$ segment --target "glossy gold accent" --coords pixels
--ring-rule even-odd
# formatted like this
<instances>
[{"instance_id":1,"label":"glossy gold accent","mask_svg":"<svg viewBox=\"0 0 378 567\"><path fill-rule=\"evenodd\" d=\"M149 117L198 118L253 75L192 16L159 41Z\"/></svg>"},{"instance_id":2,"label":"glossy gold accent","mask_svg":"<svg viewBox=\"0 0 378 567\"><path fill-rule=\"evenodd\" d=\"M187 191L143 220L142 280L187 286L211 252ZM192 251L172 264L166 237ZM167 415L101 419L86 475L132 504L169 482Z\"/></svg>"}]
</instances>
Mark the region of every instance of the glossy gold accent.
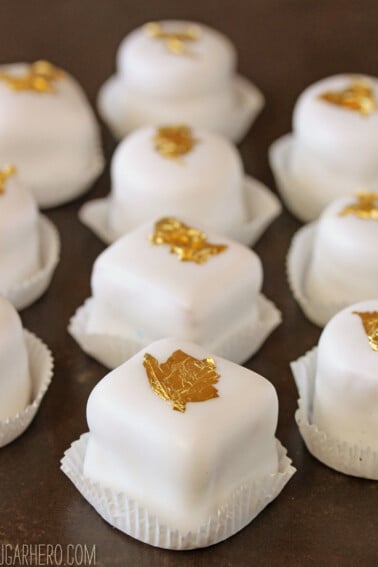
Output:
<instances>
[{"instance_id":1,"label":"glossy gold accent","mask_svg":"<svg viewBox=\"0 0 378 567\"><path fill-rule=\"evenodd\" d=\"M150 236L151 242L156 245L166 245L170 246L170 252L176 254L180 261L191 261L201 265L210 259L210 258L223 252L227 249L227 245L210 244L206 239L206 234L197 229L188 226L174 218L167 217L161 219L155 223L155 229L154 234Z\"/></svg>"},{"instance_id":2,"label":"glossy gold accent","mask_svg":"<svg viewBox=\"0 0 378 567\"><path fill-rule=\"evenodd\" d=\"M152 22L145 24L144 28L147 34L151 37L163 41L167 50L171 53L177 55L185 55L190 53L187 46L187 42L193 42L198 40L200 36L199 29L197 26L188 26L185 28L172 32L165 31L159 22Z\"/></svg>"},{"instance_id":3,"label":"glossy gold accent","mask_svg":"<svg viewBox=\"0 0 378 567\"><path fill-rule=\"evenodd\" d=\"M176 159L190 152L198 141L193 137L191 129L189 127L182 125L178 125L176 126L164 126L157 129L154 138L155 149L165 158Z\"/></svg>"},{"instance_id":4,"label":"glossy gold accent","mask_svg":"<svg viewBox=\"0 0 378 567\"><path fill-rule=\"evenodd\" d=\"M356 196L357 202L346 206L339 214L339 216L343 216L352 215L356 216L361 219L378 220L378 193L359 192Z\"/></svg>"},{"instance_id":5,"label":"glossy gold accent","mask_svg":"<svg viewBox=\"0 0 378 567\"><path fill-rule=\"evenodd\" d=\"M5 186L7 179L15 174L17 170L15 166L13 165L9 165L0 170L0 195L4 193L5 191Z\"/></svg>"},{"instance_id":6,"label":"glossy gold accent","mask_svg":"<svg viewBox=\"0 0 378 567\"><path fill-rule=\"evenodd\" d=\"M363 115L369 115L377 110L377 100L375 99L373 89L368 81L360 80L356 80L349 85L351 86L339 91L328 91L320 95L320 99L347 109L358 112Z\"/></svg>"},{"instance_id":7,"label":"glossy gold accent","mask_svg":"<svg viewBox=\"0 0 378 567\"><path fill-rule=\"evenodd\" d=\"M216 371L216 366L214 361L211 357L201 360L193 357L180 350L176 350L172 354L164 363L159 363L155 357L147 353L144 356L143 364L145 368L150 385L155 394L164 400L169 402L172 408L177 411L185 412L187 403L192 402L201 402L219 397L217 389L213 386L218 382L220 376Z\"/></svg>"},{"instance_id":8,"label":"glossy gold accent","mask_svg":"<svg viewBox=\"0 0 378 567\"><path fill-rule=\"evenodd\" d=\"M352 313L359 316L362 322L364 329L369 341L370 346L373 351L378 352L378 311L374 311L372 312L354 312Z\"/></svg>"},{"instance_id":9,"label":"glossy gold accent","mask_svg":"<svg viewBox=\"0 0 378 567\"><path fill-rule=\"evenodd\" d=\"M40 93L55 93L55 81L56 81L64 76L64 72L47 61L41 61L43 60L34 62L30 65L28 71L21 75L5 73L0 73L0 80L5 82L10 88L16 91L32 91Z\"/></svg>"}]
</instances>

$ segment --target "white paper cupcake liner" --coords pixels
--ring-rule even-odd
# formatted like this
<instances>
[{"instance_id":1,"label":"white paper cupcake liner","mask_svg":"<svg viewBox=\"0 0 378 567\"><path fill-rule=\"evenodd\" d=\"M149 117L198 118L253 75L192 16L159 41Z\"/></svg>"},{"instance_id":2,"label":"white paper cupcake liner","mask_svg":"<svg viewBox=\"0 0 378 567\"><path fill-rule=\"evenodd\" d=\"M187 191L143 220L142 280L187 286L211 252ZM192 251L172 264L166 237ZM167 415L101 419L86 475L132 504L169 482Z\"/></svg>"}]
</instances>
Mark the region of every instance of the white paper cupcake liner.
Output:
<instances>
[{"instance_id":1,"label":"white paper cupcake liner","mask_svg":"<svg viewBox=\"0 0 378 567\"><path fill-rule=\"evenodd\" d=\"M230 496L225 504L213 513L206 522L193 531L187 533L183 533L166 525L147 509L125 494L113 490L83 476L83 468L87 445L90 433L85 433L67 450L61 462L61 469L84 497L95 509L103 519L126 534L151 545L162 548L181 550L205 547L219 542L233 535L248 524L272 501L276 498L296 471L286 454L286 450L277 439L277 449L279 460L279 472L265 477L260 480L247 482L238 487Z\"/></svg>"},{"instance_id":2,"label":"white paper cupcake liner","mask_svg":"<svg viewBox=\"0 0 378 567\"><path fill-rule=\"evenodd\" d=\"M221 117L222 122L219 126L219 131L228 138L235 142L239 142L244 136L263 107L265 103L264 97L259 89L245 77L236 76L234 80L234 93L235 105L228 115ZM125 101L128 88L123 79L115 74L104 83L99 92L97 105L100 116L110 129L114 137L119 140L125 137L129 133L130 129L124 119L125 111ZM205 123L202 127L206 128Z\"/></svg>"},{"instance_id":3,"label":"white paper cupcake liner","mask_svg":"<svg viewBox=\"0 0 378 567\"><path fill-rule=\"evenodd\" d=\"M339 299L341 301L324 303L312 300L306 293L305 288L307 275L310 261L313 249L316 227L316 223L310 223L297 231L292 240L288 253L286 266L288 282L294 297L301 307L304 313L309 320L320 327L324 327L333 316L353 302L347 299Z\"/></svg>"},{"instance_id":4,"label":"white paper cupcake liner","mask_svg":"<svg viewBox=\"0 0 378 567\"><path fill-rule=\"evenodd\" d=\"M231 232L226 235L248 246L253 246L266 229L281 212L282 208L280 203L276 196L264 185L255 179L250 177L245 177L245 193L247 212L247 222L237 227ZM110 201L111 197L106 198L93 200L84 204L79 211L79 218L81 222L95 233L101 240L107 244L112 244L118 237L108 225Z\"/></svg>"},{"instance_id":5,"label":"white paper cupcake liner","mask_svg":"<svg viewBox=\"0 0 378 567\"><path fill-rule=\"evenodd\" d=\"M34 302L46 291L50 284L54 272L59 260L60 248L60 240L58 231L53 224L44 215L40 215L38 223L38 227L40 243L41 268L34 274L22 282L14 285L7 289L3 290L0 289L0 293L9 301L10 301L18 311L30 305Z\"/></svg>"},{"instance_id":6,"label":"white paper cupcake liner","mask_svg":"<svg viewBox=\"0 0 378 567\"><path fill-rule=\"evenodd\" d=\"M53 358L51 353L47 346L38 338L33 334L24 329L24 338L28 354L29 368L32 386L32 401L25 409L14 416L8 418L0 422L0 447L3 447L17 438L27 429L34 418L44 396L50 384L53 372Z\"/></svg>"},{"instance_id":7,"label":"white paper cupcake liner","mask_svg":"<svg viewBox=\"0 0 378 567\"><path fill-rule=\"evenodd\" d=\"M295 416L300 432L309 452L321 462L334 469L345 474L369 479L378 480L378 452L369 447L364 447L350 444L342 440L332 437L311 423L315 384L317 357L317 347L290 364L299 394L298 407Z\"/></svg>"},{"instance_id":8,"label":"white paper cupcake liner","mask_svg":"<svg viewBox=\"0 0 378 567\"><path fill-rule=\"evenodd\" d=\"M46 194L38 191L38 188L33 192L39 207L43 209L47 209L59 206L78 198L89 190L94 183L96 179L102 172L104 168L105 162L101 146L97 146L90 164L77 177L74 183L68 183L66 181L54 191L50 191Z\"/></svg>"},{"instance_id":9,"label":"white paper cupcake liner","mask_svg":"<svg viewBox=\"0 0 378 567\"><path fill-rule=\"evenodd\" d=\"M266 339L281 322L282 318L280 312L271 301L261 295L258 298L258 319L255 318L255 311L251 312L251 317L246 316L237 327L226 331L222 336L208 344L204 345L210 352L239 364L243 363L256 353ZM91 297L85 301L83 305L77 309L69 324L68 331L85 353L91 356L108 368L112 369L117 367L152 342L106 334L90 333L86 330L94 299Z\"/></svg>"},{"instance_id":10,"label":"white paper cupcake liner","mask_svg":"<svg viewBox=\"0 0 378 567\"><path fill-rule=\"evenodd\" d=\"M289 134L280 138L273 143L269 150L269 159L271 168L273 172L278 191L288 209L295 217L304 222L314 221L321 213L322 207L298 182L292 174L290 170L290 156L293 146L293 135Z\"/></svg>"}]
</instances>

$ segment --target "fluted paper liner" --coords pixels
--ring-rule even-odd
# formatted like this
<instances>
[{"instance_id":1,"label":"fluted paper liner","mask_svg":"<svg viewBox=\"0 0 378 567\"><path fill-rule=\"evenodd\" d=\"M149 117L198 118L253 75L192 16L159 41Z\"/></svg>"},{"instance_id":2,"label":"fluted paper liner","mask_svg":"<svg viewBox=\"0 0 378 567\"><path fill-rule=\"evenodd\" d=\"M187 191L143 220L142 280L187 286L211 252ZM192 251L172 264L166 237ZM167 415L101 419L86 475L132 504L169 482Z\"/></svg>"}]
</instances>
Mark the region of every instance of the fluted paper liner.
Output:
<instances>
[{"instance_id":1,"label":"fluted paper liner","mask_svg":"<svg viewBox=\"0 0 378 567\"><path fill-rule=\"evenodd\" d=\"M24 432L29 426L36 414L43 398L50 384L53 371L53 358L51 353L47 346L37 337L28 331L24 329L24 338L28 355L29 369L32 386L32 401L26 408L15 415L0 422L0 447L3 447L14 440Z\"/></svg>"},{"instance_id":2,"label":"fluted paper liner","mask_svg":"<svg viewBox=\"0 0 378 567\"><path fill-rule=\"evenodd\" d=\"M244 191L245 195L248 219L244 224L236 227L226 235L248 246L252 246L260 237L267 228L281 212L281 204L275 195L264 185L255 179L250 177L245 177ZM88 202L82 206L79 212L79 218L81 222L89 228L103 241L109 245L121 236L115 234L108 223L110 202L111 197L93 200Z\"/></svg>"},{"instance_id":3,"label":"fluted paper liner","mask_svg":"<svg viewBox=\"0 0 378 567\"><path fill-rule=\"evenodd\" d=\"M183 533L173 527L167 526L157 517L124 493L118 492L91 480L83 475L83 468L87 445L90 433L85 433L67 450L61 462L61 469L84 497L106 521L123 532L137 539L154 546L169 549L183 550L204 547L217 543L229 537L239 531L249 523L272 501L278 496L295 471L285 449L277 439L277 449L279 460L279 471L256 481L245 482L232 492L227 501L208 518L206 522L191 532Z\"/></svg>"},{"instance_id":4,"label":"fluted paper liner","mask_svg":"<svg viewBox=\"0 0 378 567\"><path fill-rule=\"evenodd\" d=\"M16 284L5 290L0 289L0 293L9 301L10 301L18 311L30 305L34 302L46 291L50 284L54 272L59 260L60 248L60 241L58 232L54 225L43 215L39 215L38 228L40 244L41 267L37 272L20 283Z\"/></svg>"},{"instance_id":5,"label":"fluted paper liner","mask_svg":"<svg viewBox=\"0 0 378 567\"><path fill-rule=\"evenodd\" d=\"M210 352L240 364L255 354L266 339L281 322L282 318L280 312L273 303L261 294L258 298L258 319L255 318L255 311L251 317L246 316L236 328L229 329L220 337L216 340L203 346ZM105 366L112 369L117 367L150 343L150 340L137 340L133 337L127 338L106 334L88 333L86 329L94 298L89 298L76 312L70 321L68 331L84 351L93 357Z\"/></svg>"},{"instance_id":6,"label":"fluted paper liner","mask_svg":"<svg viewBox=\"0 0 378 567\"><path fill-rule=\"evenodd\" d=\"M292 240L288 253L286 266L289 285L295 299L299 304L307 318L312 322L320 327L324 327L333 316L353 302L348 299L341 299L337 302L332 301L325 303L313 300L306 293L305 288L308 270L313 249L317 223L313 222L303 227L296 232Z\"/></svg>"},{"instance_id":7,"label":"fluted paper liner","mask_svg":"<svg viewBox=\"0 0 378 567\"><path fill-rule=\"evenodd\" d=\"M315 384L317 357L317 347L290 364L299 395L298 406L295 416L300 432L309 452L327 466L345 474L369 479L378 480L378 452L369 447L354 445L340 439L334 438L318 428L315 424L311 423Z\"/></svg>"},{"instance_id":8,"label":"fluted paper liner","mask_svg":"<svg viewBox=\"0 0 378 567\"><path fill-rule=\"evenodd\" d=\"M226 137L235 142L239 142L245 135L255 119L264 106L265 102L264 98L260 90L245 77L236 76L234 80L234 98L235 104L229 115L222 115L223 124L220 129ZM123 138L129 133L128 128L124 126L123 118L127 112L127 107L125 104L126 94L129 87L122 77L114 75L104 83L99 92L97 103L99 113L104 122L108 125L114 137L119 140Z\"/></svg>"},{"instance_id":9,"label":"fluted paper liner","mask_svg":"<svg viewBox=\"0 0 378 567\"><path fill-rule=\"evenodd\" d=\"M295 217L304 222L309 222L318 218L323 207L315 199L311 194L303 188L290 171L290 156L293 146L293 135L289 134L280 138L273 143L269 150L269 159L271 168L273 172L278 191L284 202L287 208Z\"/></svg>"},{"instance_id":10,"label":"fluted paper liner","mask_svg":"<svg viewBox=\"0 0 378 567\"><path fill-rule=\"evenodd\" d=\"M75 183L71 182L72 183L63 182L61 186L54 191L50 191L48 195L44 198L35 195L38 206L42 209L47 209L59 206L74 200L81 196L89 190L103 170L105 162L101 146L100 144L95 150L90 164L88 164L82 171L78 173Z\"/></svg>"}]
</instances>

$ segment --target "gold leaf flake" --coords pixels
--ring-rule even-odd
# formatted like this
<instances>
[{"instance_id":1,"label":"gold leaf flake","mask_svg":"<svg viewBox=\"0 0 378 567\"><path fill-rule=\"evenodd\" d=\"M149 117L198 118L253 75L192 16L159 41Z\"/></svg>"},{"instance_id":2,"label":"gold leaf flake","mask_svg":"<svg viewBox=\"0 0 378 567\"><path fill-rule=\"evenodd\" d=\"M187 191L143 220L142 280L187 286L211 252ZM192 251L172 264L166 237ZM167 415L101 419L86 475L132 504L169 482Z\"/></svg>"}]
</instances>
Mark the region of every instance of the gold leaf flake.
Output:
<instances>
[{"instance_id":1,"label":"gold leaf flake","mask_svg":"<svg viewBox=\"0 0 378 567\"><path fill-rule=\"evenodd\" d=\"M198 27L192 25L185 28L169 32L163 29L160 23L156 22L152 22L145 24L144 29L148 36L155 39L162 40L167 50L171 53L177 55L188 55L190 52L187 46L187 42L193 42L198 40L200 36L199 29Z\"/></svg>"},{"instance_id":2,"label":"gold leaf flake","mask_svg":"<svg viewBox=\"0 0 378 567\"><path fill-rule=\"evenodd\" d=\"M197 141L193 136L190 128L183 125L178 125L176 126L164 126L157 129L154 138L155 149L165 158L174 159L179 158L192 150Z\"/></svg>"},{"instance_id":3,"label":"gold leaf flake","mask_svg":"<svg viewBox=\"0 0 378 567\"><path fill-rule=\"evenodd\" d=\"M13 176L16 172L16 167L13 165L9 165L0 170L0 195L4 193L5 191L5 187L6 181L9 177Z\"/></svg>"},{"instance_id":4,"label":"gold leaf flake","mask_svg":"<svg viewBox=\"0 0 378 567\"><path fill-rule=\"evenodd\" d=\"M371 312L352 312L359 316L362 322L364 329L369 341L370 346L372 350L378 352L378 311Z\"/></svg>"},{"instance_id":5,"label":"gold leaf flake","mask_svg":"<svg viewBox=\"0 0 378 567\"><path fill-rule=\"evenodd\" d=\"M220 376L216 371L216 366L214 360L210 357L202 360L194 358L181 350L177 350L163 363L159 363L155 357L147 353L144 356L143 364L145 368L150 385L156 395L166 401L168 401L173 409L184 413L188 402L202 402L218 397L218 391L214 386L218 381Z\"/></svg>"},{"instance_id":6,"label":"gold leaf flake","mask_svg":"<svg viewBox=\"0 0 378 567\"><path fill-rule=\"evenodd\" d=\"M32 91L40 93L54 93L55 89L54 82L64 76L64 72L47 61L40 60L35 62L30 65L28 71L21 75L14 75L7 73L0 73L0 80L4 81L12 90L19 91Z\"/></svg>"},{"instance_id":7,"label":"gold leaf flake","mask_svg":"<svg viewBox=\"0 0 378 567\"><path fill-rule=\"evenodd\" d=\"M180 261L191 261L198 264L202 264L209 260L210 257L217 255L223 252L227 249L227 245L210 244L206 239L206 234L197 229L188 226L174 218L167 217L159 220L155 225L155 229L154 234L150 236L151 242L156 245L169 245L171 253L176 254Z\"/></svg>"},{"instance_id":8,"label":"gold leaf flake","mask_svg":"<svg viewBox=\"0 0 378 567\"><path fill-rule=\"evenodd\" d=\"M373 89L368 81L359 80L351 83L349 87L339 91L328 91L320 95L320 99L347 109L358 112L363 115L368 115L374 112L377 108L377 100L375 99Z\"/></svg>"},{"instance_id":9,"label":"gold leaf flake","mask_svg":"<svg viewBox=\"0 0 378 567\"><path fill-rule=\"evenodd\" d=\"M339 214L339 216L343 216L352 215L356 216L361 219L378 220L378 194L376 193L359 192L357 195L356 203L351 204L346 206Z\"/></svg>"}]
</instances>

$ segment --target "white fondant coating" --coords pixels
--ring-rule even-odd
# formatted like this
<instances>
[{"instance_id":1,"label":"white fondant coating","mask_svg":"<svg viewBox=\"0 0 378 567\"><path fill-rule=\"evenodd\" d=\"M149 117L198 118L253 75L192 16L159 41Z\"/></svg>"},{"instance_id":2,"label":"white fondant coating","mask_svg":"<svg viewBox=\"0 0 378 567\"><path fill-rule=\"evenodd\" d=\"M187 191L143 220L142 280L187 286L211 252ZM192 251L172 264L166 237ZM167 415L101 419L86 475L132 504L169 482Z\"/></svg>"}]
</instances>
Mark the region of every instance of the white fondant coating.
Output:
<instances>
[{"instance_id":1,"label":"white fondant coating","mask_svg":"<svg viewBox=\"0 0 378 567\"><path fill-rule=\"evenodd\" d=\"M190 152L177 159L163 157L154 147L155 127L146 127L137 131L123 141L118 147L114 155L111 166L112 188L109 218L109 225L116 234L121 235L143 223L164 216L187 216L213 229L226 234L246 221L246 205L244 197L244 178L242 162L236 149L230 142L216 134L194 129L191 133L197 142Z\"/></svg>"},{"instance_id":2,"label":"white fondant coating","mask_svg":"<svg viewBox=\"0 0 378 567\"><path fill-rule=\"evenodd\" d=\"M4 190L0 197L0 293L6 293L10 287L21 282L38 271L40 267L40 246L38 228L38 211L34 198L20 183L17 175L6 180Z\"/></svg>"},{"instance_id":3,"label":"white fondant coating","mask_svg":"<svg viewBox=\"0 0 378 567\"><path fill-rule=\"evenodd\" d=\"M320 99L320 95L328 91L339 91L349 87L352 82L358 80L368 81L372 86L376 100L378 100L378 79L374 77L344 74L326 78L308 87L299 98L294 109L293 122L293 130L299 143L312 157L317 159L320 167L324 166L343 171L347 174L360 177L362 182L365 176L378 176L378 166L376 157L378 145L378 112L376 111L368 115L339 106Z\"/></svg>"},{"instance_id":4,"label":"white fondant coating","mask_svg":"<svg viewBox=\"0 0 378 567\"><path fill-rule=\"evenodd\" d=\"M183 531L190 531L206 521L209 515L226 501L231 492L245 481L278 472L278 459L274 434L277 424L278 404L275 390L271 383L255 373L218 357L213 357L220 378L216 386L219 397L208 401L188 404L184 413L175 411L151 389L143 364L143 356L146 351L163 363L177 348L201 360L211 354L195 344L170 339L166 339L152 344L105 377L92 391L87 406L87 417L90 434L84 465L84 475L112 489L124 492L157 515L160 521Z\"/></svg>"},{"instance_id":5,"label":"white fondant coating","mask_svg":"<svg viewBox=\"0 0 378 567\"><path fill-rule=\"evenodd\" d=\"M377 253L378 231L378 220L362 219L354 215L340 216L340 212L347 206L356 202L356 197L350 196L338 199L330 204L325 210L317 223L313 249L306 278L306 294L311 300L324 303L336 301L340 302L345 300L351 303L373 298L378 296L378 258Z\"/></svg>"},{"instance_id":6,"label":"white fondant coating","mask_svg":"<svg viewBox=\"0 0 378 567\"><path fill-rule=\"evenodd\" d=\"M167 49L164 40L151 37L147 34L144 27L137 28L122 41L117 54L117 70L135 94L146 93L152 97L187 98L210 94L214 94L228 85L235 71L236 63L236 52L234 47L225 35L202 24L184 21L164 21L159 23L163 30L170 33L180 31L192 27L198 30L198 40L184 42L187 53L180 55L174 54Z\"/></svg>"},{"instance_id":7,"label":"white fondant coating","mask_svg":"<svg viewBox=\"0 0 378 567\"><path fill-rule=\"evenodd\" d=\"M15 309L10 303L0 296L0 421L3 421L9 417L15 416L18 412L24 409L30 401L31 395L31 382L29 373L28 358L23 333L21 321Z\"/></svg>"},{"instance_id":8,"label":"white fondant coating","mask_svg":"<svg viewBox=\"0 0 378 567\"><path fill-rule=\"evenodd\" d=\"M258 317L257 300L262 284L262 269L260 260L255 253L242 245L212 232L206 232L208 241L213 244L227 244L227 250L200 265L193 262L181 262L176 254L172 254L168 245L152 245L148 237L154 232L154 223L149 223L123 237L104 251L95 262L91 280L92 294L94 299L87 327L87 332L122 336L139 339L150 342L165 336L172 336L206 345L240 322L245 315ZM196 224L180 219L197 228Z\"/></svg>"},{"instance_id":9,"label":"white fondant coating","mask_svg":"<svg viewBox=\"0 0 378 567\"><path fill-rule=\"evenodd\" d=\"M31 91L14 91L5 82L0 81L0 152L2 163L13 163L17 165L20 180L26 188L30 189L40 206L47 207L67 201L77 196L95 179L102 169L102 158L99 131L94 115L80 85L66 72L63 77L54 82L55 93L38 93ZM0 66L0 71L16 75L28 71L28 65L23 63Z\"/></svg>"},{"instance_id":10,"label":"white fondant coating","mask_svg":"<svg viewBox=\"0 0 378 567\"><path fill-rule=\"evenodd\" d=\"M338 313L326 326L319 341L312 422L321 430L333 437L363 447L370 447L374 450L378 451L378 352L371 350L361 319L352 311L378 311L378 299L352 305Z\"/></svg>"},{"instance_id":11,"label":"white fondant coating","mask_svg":"<svg viewBox=\"0 0 378 567\"><path fill-rule=\"evenodd\" d=\"M263 105L263 98L260 92L247 80L236 75L236 50L224 35L202 24L169 21L160 23L164 29L182 29L194 25L199 33L198 41L186 42L187 53L180 55L170 53L163 40L151 38L142 27L135 30L123 40L117 54L117 73L106 82L99 93L98 103L100 112L117 137L121 138L131 131L146 125L158 125L166 122L187 123L193 126L217 131L231 139L238 140L243 137L252 121Z\"/></svg>"}]
</instances>

